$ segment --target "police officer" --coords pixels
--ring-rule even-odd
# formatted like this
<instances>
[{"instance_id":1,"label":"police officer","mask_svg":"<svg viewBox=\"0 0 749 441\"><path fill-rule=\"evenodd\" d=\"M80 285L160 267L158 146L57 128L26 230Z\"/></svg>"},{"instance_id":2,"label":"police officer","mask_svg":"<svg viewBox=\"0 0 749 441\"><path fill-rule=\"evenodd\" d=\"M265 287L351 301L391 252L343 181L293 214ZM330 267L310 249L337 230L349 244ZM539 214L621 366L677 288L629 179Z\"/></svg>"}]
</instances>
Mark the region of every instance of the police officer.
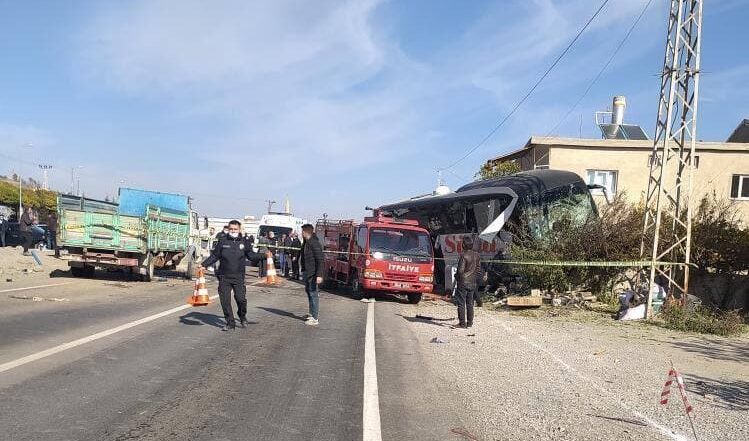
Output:
<instances>
[{"instance_id":1,"label":"police officer","mask_svg":"<svg viewBox=\"0 0 749 441\"><path fill-rule=\"evenodd\" d=\"M245 328L248 322L246 317L247 311L246 289L244 284L246 261L256 257L245 237L240 233L241 225L236 219L229 222L227 234L221 237L207 259L200 264L205 268L219 262L219 268L216 272L219 282L218 290L221 304L226 321L222 331L227 331L235 329L236 325L231 303L231 294L233 290L237 306L237 314L239 318L241 328Z\"/></svg>"}]
</instances>

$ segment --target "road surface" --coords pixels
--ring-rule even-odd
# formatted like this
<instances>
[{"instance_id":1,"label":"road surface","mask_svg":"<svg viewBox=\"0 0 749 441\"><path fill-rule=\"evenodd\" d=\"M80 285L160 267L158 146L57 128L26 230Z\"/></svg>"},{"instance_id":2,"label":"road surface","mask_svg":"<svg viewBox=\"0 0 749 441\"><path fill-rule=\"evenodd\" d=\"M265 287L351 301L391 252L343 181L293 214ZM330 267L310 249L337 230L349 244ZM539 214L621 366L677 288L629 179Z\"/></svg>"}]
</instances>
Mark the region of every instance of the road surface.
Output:
<instances>
[{"instance_id":1,"label":"road surface","mask_svg":"<svg viewBox=\"0 0 749 441\"><path fill-rule=\"evenodd\" d=\"M218 301L205 308L186 308L90 341L91 336L179 307L191 291L191 284L177 279L147 284L113 280L56 279L45 283L62 285L1 293L18 297L42 297L47 300L9 298L0 314L0 403L0 438L11 440L124 440L132 439L277 440L357 440L363 437L365 330L369 305L338 294L323 293L319 327L305 327L302 317L308 310L302 285L287 281L282 288L248 286L250 327L226 333L218 331L223 322ZM398 302L381 302L371 306L376 324L376 369L381 373L378 391L381 439L442 439L451 428L463 426L461 414L450 407L449 397L441 397L439 385L420 375L418 352L410 346L402 318L379 311L399 307ZM437 417L423 407L423 396L445 401ZM25 363L24 358L73 342L78 345Z\"/></svg>"},{"instance_id":2,"label":"road surface","mask_svg":"<svg viewBox=\"0 0 749 441\"><path fill-rule=\"evenodd\" d=\"M301 316L307 312L307 300L301 285L287 280L281 287L255 286L257 279L248 276L249 328L226 333L219 330L223 323L218 302L200 309L184 305L192 283L177 279L148 283L131 282L100 273L95 281L33 274L0 286L0 440L361 440L365 441L416 440L671 440L690 439L688 424L676 401L665 408L656 404L669 359L690 374L687 387L702 394L692 394L701 439L747 439L746 415L749 410L749 375L746 340L703 340L653 329L533 319L479 310L476 330L469 332L452 329L453 306L428 303L416 306L390 299L365 304L335 292L322 293L320 326L306 327ZM416 313L431 316L431 321L415 318ZM215 292L216 283L209 279L208 291Z\"/></svg>"}]
</instances>

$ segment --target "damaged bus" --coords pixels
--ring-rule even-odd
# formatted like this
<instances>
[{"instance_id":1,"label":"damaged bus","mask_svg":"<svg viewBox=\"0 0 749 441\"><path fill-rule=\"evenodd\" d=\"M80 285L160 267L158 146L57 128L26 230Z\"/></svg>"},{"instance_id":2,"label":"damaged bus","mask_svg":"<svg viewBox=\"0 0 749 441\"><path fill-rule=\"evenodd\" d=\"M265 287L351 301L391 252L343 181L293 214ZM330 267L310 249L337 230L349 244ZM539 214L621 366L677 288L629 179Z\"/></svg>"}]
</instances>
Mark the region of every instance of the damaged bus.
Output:
<instances>
[{"instance_id":1,"label":"damaged bus","mask_svg":"<svg viewBox=\"0 0 749 441\"><path fill-rule=\"evenodd\" d=\"M574 172L554 170L534 170L497 178L473 182L463 186L453 193L415 198L379 207L375 212L387 216L416 220L430 232L435 250L435 284L447 291L452 289L454 271L461 249L462 238L467 235L474 236L477 250L485 260L503 260L509 258L508 249L512 239L511 231L517 232L519 227L532 238L542 240L548 233L566 225L582 225L592 216L598 216L588 185ZM493 285L501 275L498 265L485 265L488 276L488 284Z\"/></svg>"}]
</instances>

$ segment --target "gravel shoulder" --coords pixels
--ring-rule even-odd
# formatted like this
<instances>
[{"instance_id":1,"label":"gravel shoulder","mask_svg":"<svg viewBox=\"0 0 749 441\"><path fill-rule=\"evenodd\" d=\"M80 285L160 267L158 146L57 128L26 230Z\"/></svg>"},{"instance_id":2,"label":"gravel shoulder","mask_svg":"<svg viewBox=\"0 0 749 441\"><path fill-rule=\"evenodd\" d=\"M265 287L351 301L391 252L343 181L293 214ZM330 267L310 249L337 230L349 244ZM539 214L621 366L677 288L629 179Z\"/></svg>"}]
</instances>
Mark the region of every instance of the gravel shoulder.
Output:
<instances>
[{"instance_id":1,"label":"gravel shoulder","mask_svg":"<svg viewBox=\"0 0 749 441\"><path fill-rule=\"evenodd\" d=\"M749 337L723 338L683 334L639 323L623 323L584 313L551 317L527 317L509 312L478 309L474 328L467 330L453 329L455 308L443 302L423 302L417 308L398 304L397 314L412 317L419 313L436 320L410 320L409 326L418 341L425 367L438 380L448 385L474 420L473 432L482 440L625 440L694 439L677 393L665 407L657 402L671 362L683 373L689 397L695 409L694 422L700 440L749 440ZM429 343L435 336L446 343Z\"/></svg>"}]
</instances>

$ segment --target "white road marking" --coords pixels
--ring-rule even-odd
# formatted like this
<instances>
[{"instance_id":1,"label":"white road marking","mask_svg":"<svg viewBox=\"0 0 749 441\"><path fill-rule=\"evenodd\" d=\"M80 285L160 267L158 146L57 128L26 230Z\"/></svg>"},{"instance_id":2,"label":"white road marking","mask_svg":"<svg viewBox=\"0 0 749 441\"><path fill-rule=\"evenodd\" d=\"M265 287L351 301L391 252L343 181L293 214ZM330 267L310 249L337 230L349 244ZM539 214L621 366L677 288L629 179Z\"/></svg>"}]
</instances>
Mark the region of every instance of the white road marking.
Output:
<instances>
[{"instance_id":1,"label":"white road marking","mask_svg":"<svg viewBox=\"0 0 749 441\"><path fill-rule=\"evenodd\" d=\"M665 436L677 441L689 441L688 437L677 432L649 418L640 412L625 405L620 398L612 395L610 391L584 375L545 348L530 340L524 335L517 333L510 327L500 322L504 329L537 350L544 353L559 365L582 380L587 384L595 389L604 397L613 403L637 417L645 421L650 427L655 429Z\"/></svg>"},{"instance_id":2,"label":"white road marking","mask_svg":"<svg viewBox=\"0 0 749 441\"><path fill-rule=\"evenodd\" d=\"M61 282L63 283L50 284L28 287L17 288L2 290L0 290L0 293L4 293L21 291L35 289L45 288L66 285L74 283L75 282Z\"/></svg>"},{"instance_id":3,"label":"white road marking","mask_svg":"<svg viewBox=\"0 0 749 441\"><path fill-rule=\"evenodd\" d=\"M365 336L364 378L363 399L363 441L382 441L377 378L374 327L374 303L369 303L367 307L366 329Z\"/></svg>"},{"instance_id":4,"label":"white road marking","mask_svg":"<svg viewBox=\"0 0 749 441\"><path fill-rule=\"evenodd\" d=\"M186 304L162 312L127 323L104 331L47 349L6 363L0 364L0 373L7 371L12 369L41 359L82 345L114 334L155 320L163 317L192 307L192 305ZM208 297L212 300L218 298L218 294Z\"/></svg>"}]
</instances>

